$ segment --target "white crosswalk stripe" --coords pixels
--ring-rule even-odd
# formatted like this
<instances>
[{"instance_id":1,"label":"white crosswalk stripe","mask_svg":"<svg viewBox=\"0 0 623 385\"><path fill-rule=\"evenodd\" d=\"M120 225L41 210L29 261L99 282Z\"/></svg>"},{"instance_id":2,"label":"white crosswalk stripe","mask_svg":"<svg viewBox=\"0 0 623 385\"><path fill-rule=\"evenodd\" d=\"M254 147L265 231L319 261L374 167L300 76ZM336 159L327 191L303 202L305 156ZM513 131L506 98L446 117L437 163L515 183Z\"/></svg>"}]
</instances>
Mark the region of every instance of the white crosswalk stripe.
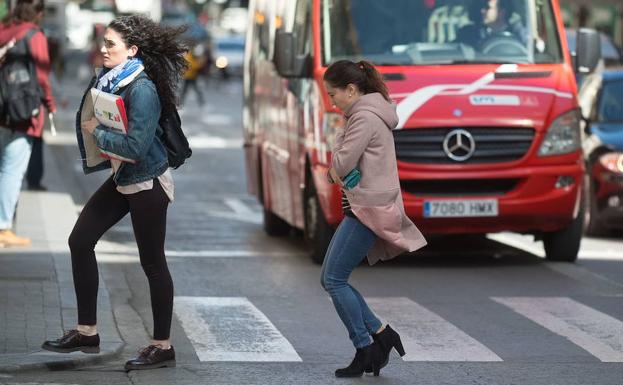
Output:
<instances>
[{"instance_id":1,"label":"white crosswalk stripe","mask_svg":"<svg viewBox=\"0 0 623 385\"><path fill-rule=\"evenodd\" d=\"M175 312L195 350L200 361L265 362L298 362L303 361L294 348L262 311L245 297L175 297ZM375 297L366 300L376 314L399 331L407 354L403 359L409 361L467 362L495 362L504 361L495 352L447 320L423 306L405 297ZM564 337L604 362L623 362L623 322L587 306L566 297L490 297L494 301L503 305L541 326Z\"/></svg>"},{"instance_id":2,"label":"white crosswalk stripe","mask_svg":"<svg viewBox=\"0 0 623 385\"><path fill-rule=\"evenodd\" d=\"M194 348L200 361L239 361L297 362L302 361L300 357L289 342L260 310L255 307L247 298L237 297L175 297L174 310Z\"/></svg>"},{"instance_id":3,"label":"white crosswalk stripe","mask_svg":"<svg viewBox=\"0 0 623 385\"><path fill-rule=\"evenodd\" d=\"M506 306L518 313L555 333L565 337L604 362L623 362L623 322L571 299L564 297L492 297L493 300Z\"/></svg>"},{"instance_id":4,"label":"white crosswalk stripe","mask_svg":"<svg viewBox=\"0 0 623 385\"><path fill-rule=\"evenodd\" d=\"M492 361L502 361L502 359L485 346L452 324L433 312L407 298L401 297L387 297L385 298L371 298L366 300L376 314L400 332L402 341L407 354L403 359L407 361L475 361L479 362Z\"/></svg>"}]
</instances>

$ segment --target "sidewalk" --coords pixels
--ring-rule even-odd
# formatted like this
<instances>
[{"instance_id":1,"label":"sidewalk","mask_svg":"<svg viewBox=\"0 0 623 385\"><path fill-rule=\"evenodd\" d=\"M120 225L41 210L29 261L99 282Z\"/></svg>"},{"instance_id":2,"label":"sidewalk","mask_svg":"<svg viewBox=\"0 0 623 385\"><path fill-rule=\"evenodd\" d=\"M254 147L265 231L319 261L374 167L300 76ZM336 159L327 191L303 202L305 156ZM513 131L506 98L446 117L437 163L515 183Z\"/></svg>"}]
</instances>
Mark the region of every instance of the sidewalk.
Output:
<instances>
[{"instance_id":1,"label":"sidewalk","mask_svg":"<svg viewBox=\"0 0 623 385\"><path fill-rule=\"evenodd\" d=\"M46 148L46 181L50 192L21 192L17 216L17 233L33 240L32 246L25 248L0 248L0 373L36 369L65 369L100 362L118 356L122 351L124 344L115 325L109 294L104 281L100 276L98 306L98 330L101 340L101 354L86 354L79 352L64 354L48 352L41 349L42 342L47 339L55 339L61 336L63 331L75 328L77 317L76 305L67 239L78 214L77 210L64 185L64 181L52 156Z\"/></svg>"}]
</instances>

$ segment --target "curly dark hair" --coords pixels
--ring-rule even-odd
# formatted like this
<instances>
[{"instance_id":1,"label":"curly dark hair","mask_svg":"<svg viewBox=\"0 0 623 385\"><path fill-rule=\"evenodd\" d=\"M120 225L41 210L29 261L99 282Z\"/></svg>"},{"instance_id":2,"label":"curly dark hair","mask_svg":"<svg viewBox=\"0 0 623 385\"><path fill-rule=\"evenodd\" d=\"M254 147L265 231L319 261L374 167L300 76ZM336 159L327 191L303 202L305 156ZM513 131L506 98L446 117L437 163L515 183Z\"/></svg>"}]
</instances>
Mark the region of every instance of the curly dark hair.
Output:
<instances>
[{"instance_id":1,"label":"curly dark hair","mask_svg":"<svg viewBox=\"0 0 623 385\"><path fill-rule=\"evenodd\" d=\"M117 17L107 26L121 35L122 40L128 47L134 45L138 47L137 57L141 59L145 67L145 71L155 84L163 109L174 109L177 103L176 91L180 80L188 64L183 55L188 49L181 36L185 31L187 27L167 27L161 26L146 16L138 15Z\"/></svg>"}]
</instances>

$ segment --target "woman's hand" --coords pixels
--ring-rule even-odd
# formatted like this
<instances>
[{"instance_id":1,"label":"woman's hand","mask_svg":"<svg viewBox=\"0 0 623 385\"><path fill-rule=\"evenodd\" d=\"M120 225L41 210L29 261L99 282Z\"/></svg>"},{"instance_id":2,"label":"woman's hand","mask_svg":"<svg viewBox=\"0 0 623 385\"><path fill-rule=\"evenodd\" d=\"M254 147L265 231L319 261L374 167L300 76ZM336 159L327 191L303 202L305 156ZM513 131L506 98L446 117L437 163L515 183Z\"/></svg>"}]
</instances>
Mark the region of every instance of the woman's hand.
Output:
<instances>
[{"instance_id":1,"label":"woman's hand","mask_svg":"<svg viewBox=\"0 0 623 385\"><path fill-rule=\"evenodd\" d=\"M329 182L333 184L336 183L338 183L341 187L343 184L341 179L338 175L334 168L330 168L327 175Z\"/></svg>"},{"instance_id":2,"label":"woman's hand","mask_svg":"<svg viewBox=\"0 0 623 385\"><path fill-rule=\"evenodd\" d=\"M99 125L99 121L94 117L89 120L81 123L81 128L93 135L95 128Z\"/></svg>"}]
</instances>

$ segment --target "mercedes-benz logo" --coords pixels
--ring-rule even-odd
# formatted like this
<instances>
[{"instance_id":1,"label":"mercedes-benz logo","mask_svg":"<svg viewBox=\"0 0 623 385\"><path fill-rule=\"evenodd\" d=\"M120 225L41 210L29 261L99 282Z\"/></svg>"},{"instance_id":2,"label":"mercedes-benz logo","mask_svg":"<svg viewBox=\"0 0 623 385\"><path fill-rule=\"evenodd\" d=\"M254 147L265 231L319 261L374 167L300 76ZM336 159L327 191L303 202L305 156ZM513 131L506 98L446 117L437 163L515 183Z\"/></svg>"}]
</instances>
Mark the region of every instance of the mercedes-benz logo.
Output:
<instances>
[{"instance_id":1,"label":"mercedes-benz logo","mask_svg":"<svg viewBox=\"0 0 623 385\"><path fill-rule=\"evenodd\" d=\"M443 147L444 151L449 158L456 161L464 161L470 158L475 153L475 142L472 135L467 130L461 129L454 129L445 136L443 143Z\"/></svg>"}]
</instances>

